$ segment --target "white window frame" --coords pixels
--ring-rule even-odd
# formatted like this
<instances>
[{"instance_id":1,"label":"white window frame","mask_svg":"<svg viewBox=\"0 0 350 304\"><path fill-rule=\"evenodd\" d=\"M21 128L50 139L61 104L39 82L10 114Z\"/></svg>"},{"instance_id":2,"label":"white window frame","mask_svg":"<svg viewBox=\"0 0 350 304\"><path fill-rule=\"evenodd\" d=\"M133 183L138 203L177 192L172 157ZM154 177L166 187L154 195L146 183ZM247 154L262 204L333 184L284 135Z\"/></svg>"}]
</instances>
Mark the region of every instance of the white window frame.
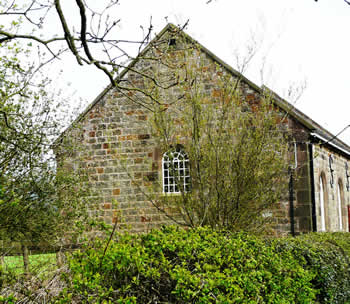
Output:
<instances>
[{"instance_id":1,"label":"white window frame","mask_svg":"<svg viewBox=\"0 0 350 304\"><path fill-rule=\"evenodd\" d=\"M187 192L189 191L191 186L189 164L189 160L187 155L182 148L176 148L176 150L172 150L168 151L163 154L162 163L163 189L163 193L172 194L178 194L182 192L182 191Z\"/></svg>"},{"instance_id":2,"label":"white window frame","mask_svg":"<svg viewBox=\"0 0 350 304\"><path fill-rule=\"evenodd\" d=\"M342 219L342 205L341 188L341 184L340 186L341 181L339 180L337 184L337 194L338 208L339 224L339 230L341 231L343 230Z\"/></svg>"},{"instance_id":3,"label":"white window frame","mask_svg":"<svg viewBox=\"0 0 350 304\"><path fill-rule=\"evenodd\" d=\"M320 208L321 226L321 231L326 231L325 214L325 196L324 187L324 183L322 175L322 173L319 178L320 188L319 194L320 202Z\"/></svg>"}]
</instances>

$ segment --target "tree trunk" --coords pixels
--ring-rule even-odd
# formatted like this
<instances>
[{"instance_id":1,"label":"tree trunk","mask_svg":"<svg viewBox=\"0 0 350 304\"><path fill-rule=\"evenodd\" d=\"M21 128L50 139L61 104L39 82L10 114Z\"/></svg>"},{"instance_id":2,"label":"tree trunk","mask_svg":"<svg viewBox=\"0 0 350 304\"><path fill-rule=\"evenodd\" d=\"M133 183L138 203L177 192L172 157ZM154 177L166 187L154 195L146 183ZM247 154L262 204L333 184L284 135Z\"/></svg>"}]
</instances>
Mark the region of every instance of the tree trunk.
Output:
<instances>
[{"instance_id":1,"label":"tree trunk","mask_svg":"<svg viewBox=\"0 0 350 304\"><path fill-rule=\"evenodd\" d=\"M21 244L23 260L24 272L25 277L29 277L29 256L28 247L22 243Z\"/></svg>"},{"instance_id":2,"label":"tree trunk","mask_svg":"<svg viewBox=\"0 0 350 304\"><path fill-rule=\"evenodd\" d=\"M57 267L59 267L60 268L63 264L65 258L64 253L60 250L56 252L56 261Z\"/></svg>"}]
</instances>

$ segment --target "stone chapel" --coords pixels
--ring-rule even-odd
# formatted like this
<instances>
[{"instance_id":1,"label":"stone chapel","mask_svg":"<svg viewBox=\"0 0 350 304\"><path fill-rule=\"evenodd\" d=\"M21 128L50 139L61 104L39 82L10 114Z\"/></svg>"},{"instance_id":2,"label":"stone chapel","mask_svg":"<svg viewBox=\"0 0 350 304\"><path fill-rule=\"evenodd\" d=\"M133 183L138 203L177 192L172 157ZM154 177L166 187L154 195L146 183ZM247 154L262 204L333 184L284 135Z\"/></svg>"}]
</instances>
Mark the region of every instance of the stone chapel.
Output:
<instances>
[{"instance_id":1,"label":"stone chapel","mask_svg":"<svg viewBox=\"0 0 350 304\"><path fill-rule=\"evenodd\" d=\"M87 108L56 142L56 153L58 161L71 162L73 168L83 160L88 170L90 184L95 194L89 198L91 202L90 211L92 215L101 218L107 223L112 224L119 221L119 217L136 232L145 231L168 222L167 217L160 213L134 185L134 180L141 180L147 177L150 181L157 179L162 185L163 193L174 193L178 192L173 182L166 178L169 174L164 164L167 160L166 152L157 147L145 125L150 114L145 101L145 95L142 89L145 74L149 69L165 76L169 67L155 59L165 56L173 56L172 52L178 47L177 40L179 36L188 44L195 44L197 48L196 55L213 74L224 73L239 81L245 100L255 100L266 88L261 88L247 79L177 27L169 23L121 73L117 80L118 86L109 85ZM286 196L271 213L274 220L274 229L278 234L303 233L314 231L349 231L350 221L350 147L276 94L273 94L275 104L286 116L285 124L292 134L293 164L297 178L293 183L290 195ZM76 136L79 140L80 150L75 153L67 154L59 149L60 141ZM115 152L127 160L128 172L120 164L120 159ZM207 82L208 96L215 94L214 89ZM184 173L184 178L190 178L190 172ZM181 94L174 87L174 94Z\"/></svg>"}]
</instances>

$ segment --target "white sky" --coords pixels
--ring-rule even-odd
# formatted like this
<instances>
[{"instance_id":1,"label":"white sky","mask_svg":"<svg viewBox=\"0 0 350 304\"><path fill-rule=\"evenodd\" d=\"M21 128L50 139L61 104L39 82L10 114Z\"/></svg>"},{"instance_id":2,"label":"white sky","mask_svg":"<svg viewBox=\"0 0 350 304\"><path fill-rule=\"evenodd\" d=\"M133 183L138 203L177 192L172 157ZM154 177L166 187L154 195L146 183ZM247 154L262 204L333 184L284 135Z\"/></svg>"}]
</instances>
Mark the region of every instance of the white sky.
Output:
<instances>
[{"instance_id":1,"label":"white sky","mask_svg":"<svg viewBox=\"0 0 350 304\"><path fill-rule=\"evenodd\" d=\"M155 32L161 31L168 21L180 25L190 20L186 32L222 59L235 68L235 51L242 55L246 54L246 47L253 36L259 46L259 51L244 74L248 78L260 86L262 84L260 71L265 60L263 79L265 84L292 103L294 101L287 97L289 86L298 87L306 81L306 88L302 96L295 105L300 110L334 134L337 133L350 124L350 38L350 7L342 0L280 0L214 0L208 5L205 0L121 0L115 10L116 18L121 19L116 38L133 39L141 37L140 24L147 28L151 15ZM76 91L76 95L90 102L108 85L108 79L100 72L87 68L79 68L74 61L67 60L60 63L65 79ZM350 128L339 137L350 145ZM65 0L67 4L72 0Z\"/></svg>"}]
</instances>

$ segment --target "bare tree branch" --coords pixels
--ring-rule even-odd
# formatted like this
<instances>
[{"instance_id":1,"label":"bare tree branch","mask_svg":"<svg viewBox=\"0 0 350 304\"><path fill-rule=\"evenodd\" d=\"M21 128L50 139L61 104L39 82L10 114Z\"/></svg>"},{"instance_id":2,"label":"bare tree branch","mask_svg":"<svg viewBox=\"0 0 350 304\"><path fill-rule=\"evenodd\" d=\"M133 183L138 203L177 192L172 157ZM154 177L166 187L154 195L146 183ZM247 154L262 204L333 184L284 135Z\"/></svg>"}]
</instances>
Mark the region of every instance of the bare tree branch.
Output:
<instances>
[{"instance_id":1,"label":"bare tree branch","mask_svg":"<svg viewBox=\"0 0 350 304\"><path fill-rule=\"evenodd\" d=\"M142 34L142 39L114 39L118 36L116 25L120 23L121 19L115 17L107 11L118 4L119 0L111 0L100 12L89 7L86 0L76 0L70 4L79 9L79 13L74 18L73 22L79 22L80 28L76 31L67 11L61 0L29 0L21 7L16 6L16 0L10 0L10 4L6 1L0 4L1 15L24 17L22 22L30 27L23 26L14 19L9 28L0 27L0 43L8 43L19 40L36 42L39 48L44 47L51 56L50 61L59 58L62 53L67 51L72 54L79 65L93 65L98 70L102 71L108 78L111 84L122 91L137 91L147 97L149 101L157 102L151 94L141 89L135 89L133 84L124 85L116 80L122 71L124 73L129 71L138 74L145 80L152 82L155 86L165 89L177 84L177 79L169 79L168 83L163 84L154 77L130 66L130 62L139 56L143 48L149 43L153 31L152 18L146 28L141 26ZM63 34L47 36L42 37L40 31L45 23L48 11L56 14L59 26ZM154 52L143 54L142 59L151 61L155 60L160 64L167 66L169 61L162 55L164 50L158 49L158 45L154 44L151 48ZM131 94L129 97L139 103L138 94ZM133 54L125 45L135 45ZM33 27L39 29L37 33L33 32ZM187 21L181 28L186 27Z\"/></svg>"},{"instance_id":2,"label":"bare tree branch","mask_svg":"<svg viewBox=\"0 0 350 304\"><path fill-rule=\"evenodd\" d=\"M13 34L10 33L2 30L0 30L0 37L3 36L5 37L0 38L0 43L2 43L17 39L21 39L32 40L37 42L45 46L50 53L55 57L57 57L53 50L49 47L49 44L53 42L67 40L64 38L60 37L56 37L46 40L44 40L38 37L33 35Z\"/></svg>"},{"instance_id":3,"label":"bare tree branch","mask_svg":"<svg viewBox=\"0 0 350 304\"><path fill-rule=\"evenodd\" d=\"M80 57L76 48L74 40L71 34L64 15L59 0L55 0L55 4L56 10L59 16L65 36L65 39L71 51L76 58L79 65L83 65L82 61Z\"/></svg>"}]
</instances>

